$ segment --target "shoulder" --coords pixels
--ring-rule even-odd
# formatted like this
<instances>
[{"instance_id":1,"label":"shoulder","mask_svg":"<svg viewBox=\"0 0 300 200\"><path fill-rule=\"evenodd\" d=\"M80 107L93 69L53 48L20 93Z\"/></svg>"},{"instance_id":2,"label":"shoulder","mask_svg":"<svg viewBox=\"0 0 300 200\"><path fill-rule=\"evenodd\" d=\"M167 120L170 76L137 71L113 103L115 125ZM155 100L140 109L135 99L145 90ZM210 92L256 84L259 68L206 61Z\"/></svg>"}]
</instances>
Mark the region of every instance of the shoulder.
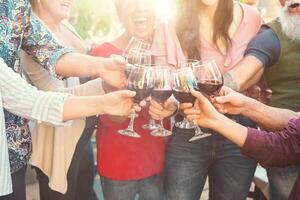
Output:
<instances>
[{"instance_id":1,"label":"shoulder","mask_svg":"<svg viewBox=\"0 0 300 200\"><path fill-rule=\"evenodd\" d=\"M252 24L252 27L260 27L263 22L263 19L261 15L258 10L254 7L246 4L240 4L242 8L244 15L244 19L247 24Z\"/></svg>"}]
</instances>

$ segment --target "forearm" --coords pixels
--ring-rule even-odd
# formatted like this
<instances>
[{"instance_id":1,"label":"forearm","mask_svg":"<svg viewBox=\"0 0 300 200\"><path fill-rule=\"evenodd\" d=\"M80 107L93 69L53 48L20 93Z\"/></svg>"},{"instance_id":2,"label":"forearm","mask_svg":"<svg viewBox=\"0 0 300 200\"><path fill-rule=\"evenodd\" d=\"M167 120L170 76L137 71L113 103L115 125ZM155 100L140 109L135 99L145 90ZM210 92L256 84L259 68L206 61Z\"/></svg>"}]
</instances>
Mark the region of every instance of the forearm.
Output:
<instances>
[{"instance_id":1,"label":"forearm","mask_svg":"<svg viewBox=\"0 0 300 200\"><path fill-rule=\"evenodd\" d=\"M63 116L64 121L85 117L92 116L100 114L104 114L103 109L103 103L101 103L103 100L101 96L97 96L81 97L72 96L65 100Z\"/></svg>"},{"instance_id":2,"label":"forearm","mask_svg":"<svg viewBox=\"0 0 300 200\"><path fill-rule=\"evenodd\" d=\"M213 122L211 126L208 128L210 128L216 131L234 143L241 147L243 147L245 143L247 136L247 128L233 121L225 116L221 114L219 114L217 118Z\"/></svg>"},{"instance_id":3,"label":"forearm","mask_svg":"<svg viewBox=\"0 0 300 200\"><path fill-rule=\"evenodd\" d=\"M299 116L297 113L290 110L271 107L249 98L245 108L247 108L241 114L249 118L257 123L267 130L279 130L283 129L291 118Z\"/></svg>"},{"instance_id":4,"label":"forearm","mask_svg":"<svg viewBox=\"0 0 300 200\"><path fill-rule=\"evenodd\" d=\"M72 94L76 96L89 96L102 95L106 93L102 87L103 81L99 78L96 79L92 80L80 85L71 87L62 87L57 89L58 92L68 93Z\"/></svg>"},{"instance_id":5,"label":"forearm","mask_svg":"<svg viewBox=\"0 0 300 200\"><path fill-rule=\"evenodd\" d=\"M100 77L102 74L101 67L99 67L103 62L104 58L98 57L94 57L87 55L76 53L67 53L60 58L57 63L55 69L56 74L61 75L59 76L74 77Z\"/></svg>"},{"instance_id":6,"label":"forearm","mask_svg":"<svg viewBox=\"0 0 300 200\"><path fill-rule=\"evenodd\" d=\"M231 70L228 72L224 74L224 85L231 88L236 91L243 91L249 88L259 81L263 73L263 64L256 57L249 55L251 56L247 56L240 62Z\"/></svg>"}]
</instances>

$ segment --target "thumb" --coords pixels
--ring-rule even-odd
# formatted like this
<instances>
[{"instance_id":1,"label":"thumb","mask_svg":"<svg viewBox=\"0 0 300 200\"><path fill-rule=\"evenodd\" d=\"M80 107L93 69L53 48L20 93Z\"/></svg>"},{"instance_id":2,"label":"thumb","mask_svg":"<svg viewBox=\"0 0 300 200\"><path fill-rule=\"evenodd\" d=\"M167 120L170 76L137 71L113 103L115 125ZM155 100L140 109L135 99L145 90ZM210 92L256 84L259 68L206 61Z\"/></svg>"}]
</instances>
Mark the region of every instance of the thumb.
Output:
<instances>
[{"instance_id":1,"label":"thumb","mask_svg":"<svg viewBox=\"0 0 300 200\"><path fill-rule=\"evenodd\" d=\"M121 91L121 96L125 98L133 98L136 94L136 92L128 90L123 90L125 91Z\"/></svg>"},{"instance_id":2,"label":"thumb","mask_svg":"<svg viewBox=\"0 0 300 200\"><path fill-rule=\"evenodd\" d=\"M225 95L227 96L220 96L215 98L215 101L220 104L224 104L230 102L230 99L229 95Z\"/></svg>"},{"instance_id":3,"label":"thumb","mask_svg":"<svg viewBox=\"0 0 300 200\"><path fill-rule=\"evenodd\" d=\"M113 56L115 57L111 57L111 58L116 64L121 65L125 65L127 63L124 57L120 56Z\"/></svg>"},{"instance_id":4,"label":"thumb","mask_svg":"<svg viewBox=\"0 0 300 200\"><path fill-rule=\"evenodd\" d=\"M194 90L191 90L192 95L198 99L200 103L204 101L202 100L206 100L206 99L201 93Z\"/></svg>"}]
</instances>

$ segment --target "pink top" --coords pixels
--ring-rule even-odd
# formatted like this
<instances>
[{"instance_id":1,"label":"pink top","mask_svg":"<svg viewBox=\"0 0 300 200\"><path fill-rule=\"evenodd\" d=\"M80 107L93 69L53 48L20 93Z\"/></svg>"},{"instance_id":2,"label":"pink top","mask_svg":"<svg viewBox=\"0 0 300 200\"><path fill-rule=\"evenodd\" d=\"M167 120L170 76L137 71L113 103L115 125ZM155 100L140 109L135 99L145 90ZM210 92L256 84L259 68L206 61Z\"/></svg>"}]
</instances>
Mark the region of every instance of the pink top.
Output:
<instances>
[{"instance_id":1,"label":"pink top","mask_svg":"<svg viewBox=\"0 0 300 200\"><path fill-rule=\"evenodd\" d=\"M244 53L250 40L257 34L260 28L263 21L258 11L254 7L244 4L240 4L243 10L243 19L236 32L232 38L232 47L228 51L227 55L224 55L204 38L200 36L201 46L200 50L201 52L201 56L202 60L214 59L218 65L218 66L222 73L224 73L232 69L237 63L241 61L244 56Z\"/></svg>"}]
</instances>

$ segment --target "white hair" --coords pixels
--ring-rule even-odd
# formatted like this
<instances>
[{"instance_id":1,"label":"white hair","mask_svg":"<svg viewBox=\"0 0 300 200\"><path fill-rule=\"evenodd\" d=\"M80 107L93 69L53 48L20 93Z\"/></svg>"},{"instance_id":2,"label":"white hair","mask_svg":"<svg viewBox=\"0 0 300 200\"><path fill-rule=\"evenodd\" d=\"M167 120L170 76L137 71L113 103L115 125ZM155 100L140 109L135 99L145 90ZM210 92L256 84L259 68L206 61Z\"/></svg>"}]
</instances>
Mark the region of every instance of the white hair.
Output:
<instances>
[{"instance_id":1,"label":"white hair","mask_svg":"<svg viewBox=\"0 0 300 200\"><path fill-rule=\"evenodd\" d=\"M284 7L281 10L280 17L279 19L281 24L282 30L285 35L292 40L299 42L300 42L300 14L298 13L291 14L288 10L288 6L292 4L289 4L292 2L297 2L300 0L291 0L288 5L287 2Z\"/></svg>"}]
</instances>

